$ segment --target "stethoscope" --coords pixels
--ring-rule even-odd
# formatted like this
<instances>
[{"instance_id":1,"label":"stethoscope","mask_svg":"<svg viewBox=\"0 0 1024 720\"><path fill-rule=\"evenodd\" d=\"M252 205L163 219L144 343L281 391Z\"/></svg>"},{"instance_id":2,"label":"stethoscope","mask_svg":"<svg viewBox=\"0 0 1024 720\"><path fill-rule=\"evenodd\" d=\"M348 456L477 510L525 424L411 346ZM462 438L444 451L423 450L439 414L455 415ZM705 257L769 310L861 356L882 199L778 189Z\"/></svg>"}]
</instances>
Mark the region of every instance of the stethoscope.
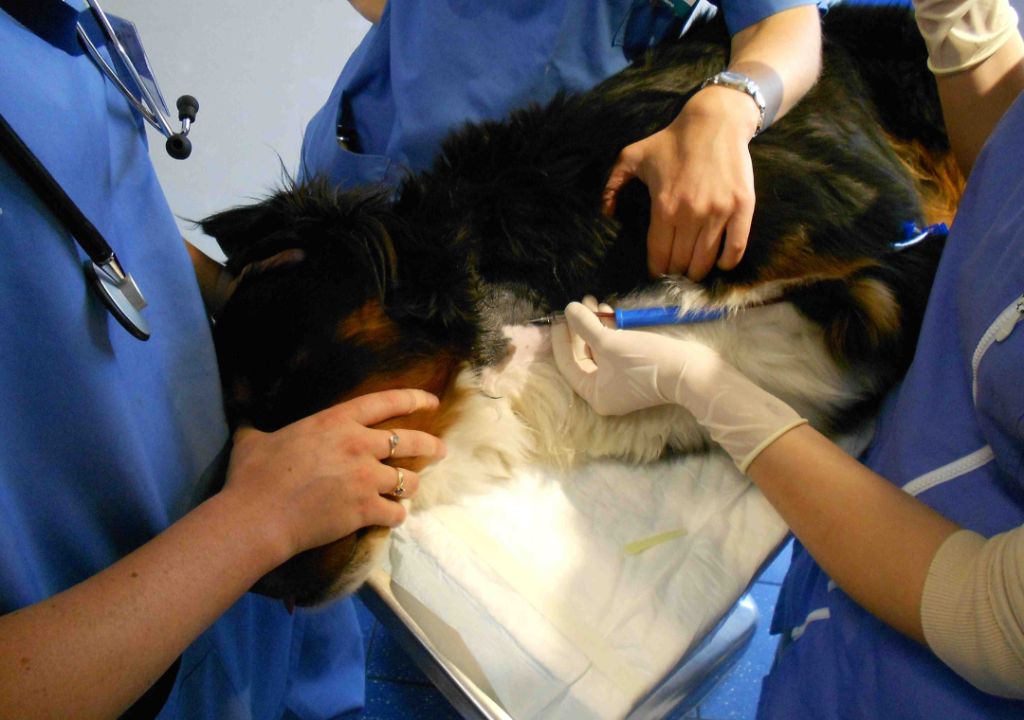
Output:
<instances>
[{"instance_id":1,"label":"stethoscope","mask_svg":"<svg viewBox=\"0 0 1024 720\"><path fill-rule=\"evenodd\" d=\"M141 99L136 97L98 51L81 24L77 25L76 29L79 40L92 59L103 72L119 89L132 106L159 132L167 138L165 148L173 159L186 159L191 153L191 143L187 137L198 110L198 101L190 95L180 96L176 102L181 129L178 133L173 131L166 103L149 67L148 59L134 29L128 24L123 25L125 41L131 43L138 63L145 69L145 73L140 72L125 45L120 34L96 0L86 0L86 4L134 83L140 89Z\"/></svg>"},{"instance_id":2,"label":"stethoscope","mask_svg":"<svg viewBox=\"0 0 1024 720\"><path fill-rule=\"evenodd\" d=\"M141 312L148 304L132 276L123 267L109 244L0 113L0 152L67 229L89 258L84 264L85 275L111 315L133 336L144 341L150 338L149 326ZM185 95L176 100L182 129L177 133L172 130L166 106L137 36L128 23L123 26L126 40L132 43L136 59L145 69L145 75L140 71L111 21L96 0L86 0L87 5L114 52L126 69L132 81L139 89L141 98L136 97L101 55L80 23L76 29L81 44L105 76L114 83L135 110L160 133L167 137L166 149L171 158L184 159L191 154L191 143L187 137L198 110L198 103L193 96Z\"/></svg>"}]
</instances>

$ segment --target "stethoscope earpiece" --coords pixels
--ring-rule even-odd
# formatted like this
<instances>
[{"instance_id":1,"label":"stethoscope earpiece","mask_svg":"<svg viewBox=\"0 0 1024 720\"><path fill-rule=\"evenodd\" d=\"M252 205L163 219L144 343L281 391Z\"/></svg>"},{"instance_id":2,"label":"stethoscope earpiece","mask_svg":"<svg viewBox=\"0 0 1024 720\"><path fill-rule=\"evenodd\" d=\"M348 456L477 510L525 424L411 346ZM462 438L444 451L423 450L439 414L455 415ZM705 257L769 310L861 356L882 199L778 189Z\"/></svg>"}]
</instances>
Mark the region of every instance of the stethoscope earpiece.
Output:
<instances>
[{"instance_id":1,"label":"stethoscope earpiece","mask_svg":"<svg viewBox=\"0 0 1024 720\"><path fill-rule=\"evenodd\" d=\"M188 95L182 95L177 99L176 104L179 115L179 120L184 121L194 122L199 108L199 104L195 97Z\"/></svg>"},{"instance_id":2,"label":"stethoscope earpiece","mask_svg":"<svg viewBox=\"0 0 1024 720\"><path fill-rule=\"evenodd\" d=\"M190 156L192 149L192 145L189 139L183 133L174 133L166 139L165 148L168 154L174 159L183 160Z\"/></svg>"},{"instance_id":3,"label":"stethoscope earpiece","mask_svg":"<svg viewBox=\"0 0 1024 720\"><path fill-rule=\"evenodd\" d=\"M192 147L191 143L187 136L191 126L195 120L199 107L198 101L192 95L183 95L178 98L176 102L179 120L182 128L180 132L169 135L165 145L166 150L171 157L180 160L188 158L191 153Z\"/></svg>"}]
</instances>

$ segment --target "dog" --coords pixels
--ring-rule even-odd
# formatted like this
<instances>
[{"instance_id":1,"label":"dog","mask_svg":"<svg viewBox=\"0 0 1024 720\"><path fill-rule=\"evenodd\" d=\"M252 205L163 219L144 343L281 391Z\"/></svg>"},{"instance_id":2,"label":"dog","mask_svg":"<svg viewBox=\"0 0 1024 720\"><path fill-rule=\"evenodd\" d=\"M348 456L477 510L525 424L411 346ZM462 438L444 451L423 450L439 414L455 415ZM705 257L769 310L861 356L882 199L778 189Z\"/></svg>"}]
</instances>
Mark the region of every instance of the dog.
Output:
<instances>
[{"instance_id":1,"label":"dog","mask_svg":"<svg viewBox=\"0 0 1024 720\"><path fill-rule=\"evenodd\" d=\"M643 463L669 452L701 451L711 442L685 409L669 405L620 417L598 417L561 379L537 331L522 330L523 323L591 293L622 307L657 305L724 309L723 320L661 327L657 331L706 343L762 387L783 399L827 434L844 432L872 414L880 397L909 364L941 245L941 237L899 248L906 223L918 228L951 221L963 184L944 131L937 94L911 14L903 8L837 6L825 16L824 66L818 83L798 105L750 144L757 202L746 253L735 270L714 270L699 284L675 277L651 281L646 270L647 189L637 181L622 188L613 217L602 214L602 189L620 150L669 124L703 80L727 66L729 39L720 19L707 20L585 93L559 95L547 104L522 108L503 120L469 125L451 134L430 170L408 176L395 191L367 188L339 192L322 181L290 183L261 202L216 214L200 224L218 242L240 282L216 320L214 330L229 420L270 431L351 396L393 387L422 387L442 397L440 408L388 423L444 435L449 457L426 472L416 504L443 503L507 475L515 464L543 460L564 464L588 457L615 457ZM310 606L357 588L384 545L387 529L371 528L296 557L261 580L255 590ZM517 353L509 359L509 328L515 328ZM517 361L533 345L536 354Z\"/></svg>"}]
</instances>

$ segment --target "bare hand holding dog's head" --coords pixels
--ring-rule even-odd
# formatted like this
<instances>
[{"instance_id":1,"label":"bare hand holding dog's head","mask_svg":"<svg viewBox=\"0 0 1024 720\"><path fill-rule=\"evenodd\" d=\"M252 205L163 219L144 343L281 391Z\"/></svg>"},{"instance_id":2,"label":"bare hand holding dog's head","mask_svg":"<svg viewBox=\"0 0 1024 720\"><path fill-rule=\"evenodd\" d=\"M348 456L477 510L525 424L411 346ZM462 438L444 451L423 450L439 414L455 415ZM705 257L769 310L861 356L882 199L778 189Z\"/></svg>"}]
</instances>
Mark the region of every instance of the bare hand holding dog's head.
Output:
<instances>
[{"instance_id":1,"label":"bare hand holding dog's head","mask_svg":"<svg viewBox=\"0 0 1024 720\"><path fill-rule=\"evenodd\" d=\"M268 434L245 426L237 431L224 493L254 512L280 552L280 562L306 549L321 546L369 525L395 527L403 521L407 510L399 503L384 497L396 487L396 469L380 462L389 457L389 430L374 429L373 424L437 406L437 397L419 390L401 389L368 394L339 404ZM398 429L401 440L391 460L399 466L403 457L442 457L446 450L441 440L423 431ZM417 472L404 470L404 498L414 495L420 483Z\"/></svg>"}]
</instances>

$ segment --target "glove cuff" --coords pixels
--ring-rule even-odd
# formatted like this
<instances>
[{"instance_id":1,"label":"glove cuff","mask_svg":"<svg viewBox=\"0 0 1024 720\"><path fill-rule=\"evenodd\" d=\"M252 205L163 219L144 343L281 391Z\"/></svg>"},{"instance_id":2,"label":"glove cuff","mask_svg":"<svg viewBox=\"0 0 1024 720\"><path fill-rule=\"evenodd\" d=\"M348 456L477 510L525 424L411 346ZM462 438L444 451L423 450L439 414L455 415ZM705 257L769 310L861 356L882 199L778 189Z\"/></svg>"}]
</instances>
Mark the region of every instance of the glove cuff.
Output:
<instances>
[{"instance_id":1,"label":"glove cuff","mask_svg":"<svg viewBox=\"0 0 1024 720\"><path fill-rule=\"evenodd\" d=\"M917 23L928 50L928 68L937 75L945 75L969 69L981 63L995 53L1017 30L1018 16L1007 0L919 0L915 5Z\"/></svg>"},{"instance_id":2,"label":"glove cuff","mask_svg":"<svg viewBox=\"0 0 1024 720\"><path fill-rule=\"evenodd\" d=\"M745 474L750 465L759 455L763 450L784 434L795 428L808 423L806 419L798 417L789 423L780 427L774 432L765 438L759 443L741 459L734 458L738 468Z\"/></svg>"}]
</instances>

